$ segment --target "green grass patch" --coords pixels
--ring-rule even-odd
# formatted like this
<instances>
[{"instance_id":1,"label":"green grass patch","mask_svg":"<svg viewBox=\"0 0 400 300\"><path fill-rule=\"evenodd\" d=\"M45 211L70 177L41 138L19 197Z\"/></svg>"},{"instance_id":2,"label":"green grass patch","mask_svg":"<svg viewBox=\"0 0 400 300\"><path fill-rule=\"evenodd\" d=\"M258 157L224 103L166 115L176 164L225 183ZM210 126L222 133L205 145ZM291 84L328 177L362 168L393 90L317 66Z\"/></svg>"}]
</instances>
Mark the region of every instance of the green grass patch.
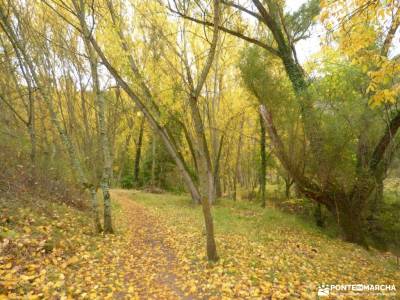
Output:
<instances>
[{"instance_id":1,"label":"green grass patch","mask_svg":"<svg viewBox=\"0 0 400 300\"><path fill-rule=\"evenodd\" d=\"M262 209L257 203L246 201L235 201L228 199L221 199L212 207L216 233L227 234L239 234L248 236L252 240L258 241L262 240L266 241L270 239L272 234L279 239L279 232L286 231L290 231L294 234L309 234L329 237L331 238L337 236L337 233L332 230L323 229L315 225L314 219L307 220L303 217L283 212L276 208L271 206ZM144 205L178 217L188 218L192 220L193 226L197 226L202 223L202 214L200 205L194 205L188 196L183 195L163 194L153 194L137 191L131 191L134 200Z\"/></svg>"}]
</instances>

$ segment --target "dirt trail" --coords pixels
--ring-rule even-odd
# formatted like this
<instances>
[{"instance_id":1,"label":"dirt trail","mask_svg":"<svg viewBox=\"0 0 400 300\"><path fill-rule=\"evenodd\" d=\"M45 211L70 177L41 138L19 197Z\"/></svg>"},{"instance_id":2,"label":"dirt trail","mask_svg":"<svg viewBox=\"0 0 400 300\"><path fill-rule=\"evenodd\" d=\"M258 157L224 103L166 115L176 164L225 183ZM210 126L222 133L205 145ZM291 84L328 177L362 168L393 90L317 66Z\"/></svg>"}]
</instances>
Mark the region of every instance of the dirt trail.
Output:
<instances>
[{"instance_id":1,"label":"dirt trail","mask_svg":"<svg viewBox=\"0 0 400 300\"><path fill-rule=\"evenodd\" d=\"M130 282L131 289L134 289L140 299L195 299L195 297L185 295L179 287L179 275L177 260L174 250L169 247L168 236L163 225L141 205L131 200L135 197L131 192L123 190L112 190L112 199L121 205L123 217L127 221L128 229L128 235L131 247L129 259L122 259L121 263L121 267L128 271L125 276L125 280ZM127 298L122 293L120 298Z\"/></svg>"}]
</instances>

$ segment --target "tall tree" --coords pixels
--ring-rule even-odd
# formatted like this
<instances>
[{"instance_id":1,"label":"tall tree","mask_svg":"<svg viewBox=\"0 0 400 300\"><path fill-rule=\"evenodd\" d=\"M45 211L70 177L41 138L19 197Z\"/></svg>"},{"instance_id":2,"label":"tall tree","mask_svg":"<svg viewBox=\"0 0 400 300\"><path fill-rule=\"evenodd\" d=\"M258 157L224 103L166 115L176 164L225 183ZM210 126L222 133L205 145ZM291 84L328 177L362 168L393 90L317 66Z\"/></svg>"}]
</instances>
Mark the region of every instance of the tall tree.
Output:
<instances>
[{"instance_id":1,"label":"tall tree","mask_svg":"<svg viewBox=\"0 0 400 300\"><path fill-rule=\"evenodd\" d=\"M359 161L355 179L350 190L338 181L338 178L332 178L327 182L319 182L313 179L313 174L317 174L320 178L324 177L319 168L323 163L327 155L325 146L329 141L321 128L321 122L318 116L316 102L311 89L309 79L298 61L295 47L295 43L305 38L314 17L320 12L319 1L310 1L302 6L293 14L285 14L283 5L281 1L269 0L264 1L252 0L252 7L248 8L239 3L223 1L225 7L236 10L241 15L246 15L256 21L260 28L265 28L270 39L274 43L269 43L261 38L253 38L244 31L229 28L221 25L220 30L260 47L281 61L287 76L291 83L299 106L305 134L309 143L309 147L314 156L314 165L309 176L303 175L300 169L290 160L276 127L270 110L263 104L261 112L274 147L275 153L283 165L291 175L297 186L303 194L313 200L326 206L333 214L338 215L346 240L364 245L366 241L363 232L363 216L368 198L376 188L376 182L382 178L382 163L387 153L400 126L400 113L398 112L391 116L381 134L381 138L376 143L373 151L356 154ZM373 5L366 3L369 1L360 1L355 4L354 10L355 14L344 17L350 19L366 11L366 15L377 19L380 11L382 15L389 15L396 10L394 2L390 4L388 9L382 4ZM170 5L170 9L181 17L203 25L215 26L212 21L201 19L186 12L178 5ZM386 52L387 42L383 43L381 54ZM392 41L391 34L392 30L389 30L388 38L390 45ZM392 21L393 26L397 28L397 16ZM340 3L339 5L352 5L349 3ZM375 22L376 27L380 24ZM362 139L358 140L362 143Z\"/></svg>"},{"instance_id":2,"label":"tall tree","mask_svg":"<svg viewBox=\"0 0 400 300\"><path fill-rule=\"evenodd\" d=\"M105 113L106 109L105 98L101 90L98 69L98 64L96 55L88 38L89 32L84 32L83 37L90 66L90 70L95 98L95 103L97 107L98 124L102 153L102 163L103 167L101 183L101 189L103 194L104 210L104 233L113 233L111 203L111 197L109 192L112 175L112 161L110 152L110 148L107 131L108 132ZM83 1L73 1L73 2L81 26L85 31L86 17L87 17L85 12L86 8Z\"/></svg>"},{"instance_id":3,"label":"tall tree","mask_svg":"<svg viewBox=\"0 0 400 300\"><path fill-rule=\"evenodd\" d=\"M267 164L266 143L266 130L265 126L261 113L259 114L260 118L260 150L261 162L259 175L260 187L261 202L261 206L265 208L266 206L266 172Z\"/></svg>"}]
</instances>

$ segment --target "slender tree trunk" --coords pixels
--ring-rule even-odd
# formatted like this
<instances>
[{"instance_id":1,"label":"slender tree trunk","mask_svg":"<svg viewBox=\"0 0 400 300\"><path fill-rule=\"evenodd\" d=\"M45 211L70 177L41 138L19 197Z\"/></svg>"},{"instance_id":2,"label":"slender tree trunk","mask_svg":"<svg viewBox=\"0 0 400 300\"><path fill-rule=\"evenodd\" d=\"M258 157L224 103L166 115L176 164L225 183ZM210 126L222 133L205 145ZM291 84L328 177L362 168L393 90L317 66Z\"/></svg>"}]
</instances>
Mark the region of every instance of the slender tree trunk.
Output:
<instances>
[{"instance_id":1,"label":"slender tree trunk","mask_svg":"<svg viewBox=\"0 0 400 300\"><path fill-rule=\"evenodd\" d=\"M99 88L98 81L98 76L97 79L97 91L96 100L98 108L99 127L101 144L102 151L103 157L103 171L101 183L101 187L103 195L104 207L104 233L113 233L111 205L111 199L109 191L112 173L112 163L111 158L108 138L107 133L107 126L105 118L105 100ZM96 68L96 77L97 75L97 66Z\"/></svg>"},{"instance_id":2,"label":"slender tree trunk","mask_svg":"<svg viewBox=\"0 0 400 300\"><path fill-rule=\"evenodd\" d=\"M220 176L219 171L216 175L215 173L215 180L214 178L215 188L215 198L220 198L222 195L222 189Z\"/></svg>"},{"instance_id":3,"label":"slender tree trunk","mask_svg":"<svg viewBox=\"0 0 400 300\"><path fill-rule=\"evenodd\" d=\"M198 173L198 167L196 155L196 151L194 149L191 135L188 130L186 125L182 122L179 121L180 124L183 130L185 138L187 143L192 157L194 168L196 173ZM199 204L198 202L197 204Z\"/></svg>"},{"instance_id":4,"label":"slender tree trunk","mask_svg":"<svg viewBox=\"0 0 400 300\"><path fill-rule=\"evenodd\" d=\"M260 154L261 158L260 175L260 187L261 201L261 205L264 209L266 206L266 165L267 161L266 154L266 131L264 123L262 118L261 113L259 114L260 120Z\"/></svg>"},{"instance_id":5,"label":"slender tree trunk","mask_svg":"<svg viewBox=\"0 0 400 300\"><path fill-rule=\"evenodd\" d=\"M134 165L134 184L136 187L140 185L139 183L140 163L141 156L142 144L144 129L145 120L143 117L140 124L139 134L138 139L136 145L136 151Z\"/></svg>"},{"instance_id":6,"label":"slender tree trunk","mask_svg":"<svg viewBox=\"0 0 400 300\"><path fill-rule=\"evenodd\" d=\"M31 120L31 123L30 123L28 128L30 139L31 146L30 159L33 164L36 162L36 152L37 146L35 129L34 120Z\"/></svg>"},{"instance_id":7,"label":"slender tree trunk","mask_svg":"<svg viewBox=\"0 0 400 300\"><path fill-rule=\"evenodd\" d=\"M200 188L202 197L207 197L211 205L214 201L215 192L214 185L214 178L213 174L210 154L204 128L204 123L201 117L200 112L198 105L198 99L192 96L189 100L189 105L191 109L191 115L194 126L197 144L197 161L198 161ZM201 181L210 184L207 186L202 186Z\"/></svg>"},{"instance_id":8,"label":"slender tree trunk","mask_svg":"<svg viewBox=\"0 0 400 300\"><path fill-rule=\"evenodd\" d=\"M154 187L155 185L155 178L156 160L156 138L157 137L153 136L152 143L152 157L151 174L151 186Z\"/></svg>"},{"instance_id":9,"label":"slender tree trunk","mask_svg":"<svg viewBox=\"0 0 400 300\"><path fill-rule=\"evenodd\" d=\"M222 195L221 187L220 172L220 162L221 158L222 150L225 134L226 133L223 133L220 139L216 157L215 156L214 169L214 173L213 175L214 179L215 191L215 196L216 198L220 198Z\"/></svg>"},{"instance_id":10,"label":"slender tree trunk","mask_svg":"<svg viewBox=\"0 0 400 300\"><path fill-rule=\"evenodd\" d=\"M194 83L187 57L186 41L184 38L184 55L181 57L186 70L186 74L188 78L190 90L190 95L188 100L191 111L191 117L194 125L196 136L198 151L199 175L201 200L203 208L203 212L205 221L207 238L207 253L208 259L214 261L218 259L217 254L210 206L214 201L215 196L214 177L212 166L210 153L205 133L204 124L200 111L199 102L201 91L205 83L213 61L215 56L219 35L219 19L220 15L219 8L219 0L213 0L214 19L213 38L211 44L210 50L203 68L201 71L197 84Z\"/></svg>"},{"instance_id":11,"label":"slender tree trunk","mask_svg":"<svg viewBox=\"0 0 400 300\"><path fill-rule=\"evenodd\" d=\"M208 259L212 261L218 260L215 238L214 237L214 228L211 210L211 204L215 195L214 182L214 175L211 168L211 163L204 131L204 127L197 105L197 99L189 99L192 112L192 117L194 122L198 146L198 161L201 202L204 217L207 241L206 245L207 255Z\"/></svg>"},{"instance_id":12,"label":"slender tree trunk","mask_svg":"<svg viewBox=\"0 0 400 300\"><path fill-rule=\"evenodd\" d=\"M88 38L84 33L83 38L88 56L95 95L95 103L97 107L98 127L100 138L103 162L102 161L103 167L102 176L100 185L103 193L104 211L104 233L113 233L111 205L111 199L109 191L112 174L112 163L106 118L106 105L104 96L100 88L99 73L98 74L97 64L98 64L96 55ZM79 13L79 20L82 28L85 28L86 24L84 7L78 7L76 3L76 8Z\"/></svg>"},{"instance_id":13,"label":"slender tree trunk","mask_svg":"<svg viewBox=\"0 0 400 300\"><path fill-rule=\"evenodd\" d=\"M28 129L30 138L31 146L30 158L32 163L35 164L36 160L36 151L37 147L36 136L36 126L35 122L36 122L35 101L33 97L32 92L31 80L27 78L28 86L28 94L29 110L29 114Z\"/></svg>"},{"instance_id":14,"label":"slender tree trunk","mask_svg":"<svg viewBox=\"0 0 400 300\"><path fill-rule=\"evenodd\" d=\"M128 152L129 147L132 136L131 131L131 127L125 140L120 159L120 167L117 178L116 183L117 184L121 187L121 183L122 175L125 169L126 160L126 156Z\"/></svg>"},{"instance_id":15,"label":"slender tree trunk","mask_svg":"<svg viewBox=\"0 0 400 300\"><path fill-rule=\"evenodd\" d=\"M205 155L199 150L198 162L199 160L199 177L200 187L201 201L205 224L206 234L207 240L206 247L208 259L214 261L218 260L218 257L216 249L216 245L214 235L214 229L212 216L211 211L211 203L210 199L214 196L213 181L213 176L209 171L209 166L206 159L202 156Z\"/></svg>"},{"instance_id":16,"label":"slender tree trunk","mask_svg":"<svg viewBox=\"0 0 400 300\"><path fill-rule=\"evenodd\" d=\"M241 148L242 146L242 132L244 124L244 116L243 116L241 121L239 133L239 138L237 146L237 150L236 163L234 176L233 185L234 190L233 199L235 202L237 199L237 185L240 169Z\"/></svg>"}]
</instances>

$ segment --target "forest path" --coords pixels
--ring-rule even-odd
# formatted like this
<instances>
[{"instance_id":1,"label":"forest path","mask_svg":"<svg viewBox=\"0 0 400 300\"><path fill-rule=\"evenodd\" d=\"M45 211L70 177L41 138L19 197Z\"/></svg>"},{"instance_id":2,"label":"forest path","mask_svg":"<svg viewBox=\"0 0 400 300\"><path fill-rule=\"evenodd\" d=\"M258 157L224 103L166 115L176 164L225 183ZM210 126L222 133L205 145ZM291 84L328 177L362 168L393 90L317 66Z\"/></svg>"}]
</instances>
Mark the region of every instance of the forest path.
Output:
<instances>
[{"instance_id":1,"label":"forest path","mask_svg":"<svg viewBox=\"0 0 400 300\"><path fill-rule=\"evenodd\" d=\"M110 192L113 200L121 206L121 213L126 222L127 232L127 236L130 240L131 249L126 252L130 254L128 258L121 258L121 266L125 269L130 269L125 276L125 281L135 284L130 286L130 292L134 292L140 299L195 299L191 296L185 295L179 287L180 276L177 274L184 274L179 269L175 252L171 247L169 242L172 237L168 235L165 225L161 223L156 217L152 215L141 205L133 201L134 194L130 191L115 189ZM122 294L120 298L125 298L126 295Z\"/></svg>"}]
</instances>

